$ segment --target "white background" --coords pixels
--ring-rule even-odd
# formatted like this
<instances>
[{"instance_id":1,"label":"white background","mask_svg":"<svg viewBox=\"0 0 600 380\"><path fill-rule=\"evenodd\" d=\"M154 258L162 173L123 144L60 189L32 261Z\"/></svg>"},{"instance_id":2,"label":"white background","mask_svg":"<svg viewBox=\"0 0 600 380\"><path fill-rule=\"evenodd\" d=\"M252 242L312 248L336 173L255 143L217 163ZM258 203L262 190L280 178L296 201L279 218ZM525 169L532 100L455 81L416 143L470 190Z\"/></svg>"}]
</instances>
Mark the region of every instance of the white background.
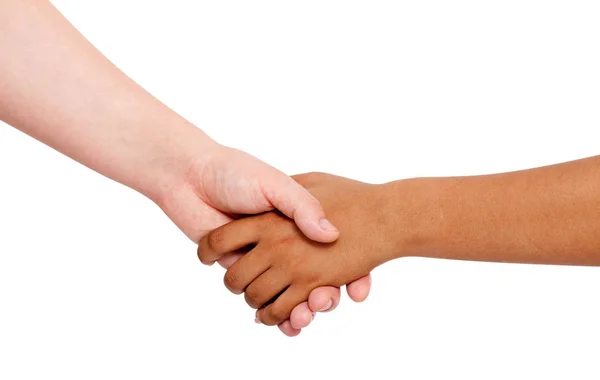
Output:
<instances>
[{"instance_id":1,"label":"white background","mask_svg":"<svg viewBox=\"0 0 600 380\"><path fill-rule=\"evenodd\" d=\"M297 339L286 338L275 329L253 324L253 311L222 286L223 269L200 265L193 246L149 200L85 168L11 128L0 125L0 379L50 378L69 379L218 379L394 378L417 379L489 379L596 378L600 375L600 269L459 262L403 258L375 270L372 296L363 304L353 304L345 296L336 312L319 316ZM372 183L409 177L479 174L540 166L600 153L596 132L600 124L600 8L595 1L257 1L56 1L56 5L103 53L150 92L224 144L243 149L289 173L324 170Z\"/></svg>"}]
</instances>

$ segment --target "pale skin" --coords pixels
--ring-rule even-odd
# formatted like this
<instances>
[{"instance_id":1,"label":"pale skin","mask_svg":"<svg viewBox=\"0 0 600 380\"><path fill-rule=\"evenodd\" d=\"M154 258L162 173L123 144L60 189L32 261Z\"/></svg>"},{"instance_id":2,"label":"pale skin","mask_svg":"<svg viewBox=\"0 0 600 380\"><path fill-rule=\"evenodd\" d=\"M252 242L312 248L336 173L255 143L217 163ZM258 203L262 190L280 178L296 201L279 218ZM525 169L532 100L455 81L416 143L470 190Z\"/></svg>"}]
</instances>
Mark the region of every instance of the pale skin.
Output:
<instances>
[{"instance_id":1,"label":"pale skin","mask_svg":"<svg viewBox=\"0 0 600 380\"><path fill-rule=\"evenodd\" d=\"M342 236L336 241L328 244L312 242L304 238L286 217L272 212L235 221L210 233L200 242L198 254L202 262L209 263L240 247L255 247L229 269L225 277L226 286L236 295L244 292L247 303L257 310L257 319L268 325L276 324L287 317L296 305L304 301L313 288L326 285L337 286L356 279L387 261L407 256L495 262L595 266L600 265L600 156L522 171L483 176L409 179L378 185L371 185L319 172L295 177L318 198L333 222L339 227Z\"/></svg>"},{"instance_id":2,"label":"pale skin","mask_svg":"<svg viewBox=\"0 0 600 380\"><path fill-rule=\"evenodd\" d=\"M217 144L203 132L152 96L118 69L85 39L47 0L0 0L0 119L101 174L136 190L156 203L188 238L197 242L210 231L230 221L233 215L254 214L276 209L293 219L302 232L313 241L332 242L338 238L340 231L327 219L319 202L307 191L283 173L246 153ZM340 297L339 287L322 287L312 292L308 301L298 306L287 320L278 325L286 335L295 336L311 322L315 311L330 311L336 307ZM348 295L355 301L365 300L370 288L370 277L366 276L348 285ZM239 254L222 257L221 265L227 267L240 258Z\"/></svg>"}]
</instances>

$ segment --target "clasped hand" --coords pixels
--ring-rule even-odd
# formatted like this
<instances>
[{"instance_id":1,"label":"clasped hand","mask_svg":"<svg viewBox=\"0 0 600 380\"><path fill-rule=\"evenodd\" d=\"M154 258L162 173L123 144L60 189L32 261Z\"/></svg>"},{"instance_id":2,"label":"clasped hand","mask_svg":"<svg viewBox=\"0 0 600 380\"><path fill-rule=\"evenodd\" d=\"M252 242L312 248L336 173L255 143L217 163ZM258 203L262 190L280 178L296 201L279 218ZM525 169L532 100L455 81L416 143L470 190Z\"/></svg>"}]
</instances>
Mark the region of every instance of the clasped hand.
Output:
<instances>
[{"instance_id":1,"label":"clasped hand","mask_svg":"<svg viewBox=\"0 0 600 380\"><path fill-rule=\"evenodd\" d=\"M281 226L293 225L293 233L317 244L330 243L338 238L339 232L327 219L319 201L301 185L308 187L318 178L312 175L293 179L274 168L246 153L211 142L204 150L202 155L193 155L194 159L186 158L184 163L173 163L173 167L184 167L186 172L173 177L182 179L176 181L170 180L168 190L161 191L162 196L156 202L182 231L195 242L201 241L200 246L205 248L209 241L220 250L205 250L212 253L209 260L200 254L202 262L211 264L216 261L228 270L225 283L236 292L243 291L245 283L233 281L232 276L242 277L250 281L264 267L248 266L244 263L255 259L256 251L243 256L239 251L246 241L231 242L228 237L222 240L223 248L214 243L224 231L243 231L242 235L252 240L248 232L255 229L249 226L266 218L281 218ZM347 293L352 300L359 302L366 298L370 289L370 278L364 270L359 276L349 276L349 281L325 282L311 288L303 287L295 297L285 297L268 310L273 309L288 298L287 304L300 300L291 308L287 307L284 318L270 318L268 324L277 324L282 332L289 336L295 336L312 321L315 312L334 310L340 300L340 285L348 284ZM256 286L251 286L249 295L256 293L256 298L250 305L258 308L261 299L276 289L263 290ZM233 220L238 216L258 214L258 216ZM277 209L281 214L259 214ZM226 230L217 229L223 225L228 226ZM261 311L258 315L259 321L262 316Z\"/></svg>"},{"instance_id":2,"label":"clasped hand","mask_svg":"<svg viewBox=\"0 0 600 380\"><path fill-rule=\"evenodd\" d=\"M245 249L250 251L230 265L225 275L225 284L230 291L236 294L244 293L246 301L250 307L257 309L257 320L267 325L278 325L306 309L303 304L310 300L310 293L321 287L330 287L334 289L367 276L371 270L386 260L388 248L383 237L378 238L377 213L367 212L376 208L380 199L375 186L323 173L311 173L293 177L297 182L307 188L319 200L334 223L343 227L344 234L337 241L325 244L308 239L290 219L276 211L239 219L211 232L200 241L198 255L203 264L209 264ZM369 244L365 245L364 235L370 235Z\"/></svg>"}]
</instances>

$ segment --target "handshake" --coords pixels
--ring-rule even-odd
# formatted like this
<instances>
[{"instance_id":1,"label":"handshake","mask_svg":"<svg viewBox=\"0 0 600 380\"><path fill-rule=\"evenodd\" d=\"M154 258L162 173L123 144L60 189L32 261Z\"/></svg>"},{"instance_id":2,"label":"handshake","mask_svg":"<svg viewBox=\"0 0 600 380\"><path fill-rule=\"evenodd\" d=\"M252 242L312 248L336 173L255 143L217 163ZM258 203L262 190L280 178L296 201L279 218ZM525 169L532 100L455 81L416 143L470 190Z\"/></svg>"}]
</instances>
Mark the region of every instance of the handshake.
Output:
<instances>
[{"instance_id":1,"label":"handshake","mask_svg":"<svg viewBox=\"0 0 600 380\"><path fill-rule=\"evenodd\" d=\"M423 209L412 195L417 192L418 180L399 181L383 185L372 185L324 173L312 173L290 177L244 152L209 142L200 157L175 165L187 169L175 177L173 172L159 176L170 180L159 185L158 196L149 195L190 239L199 243L198 256L203 264L218 262L227 269L224 281L227 288L235 294L243 294L250 307L257 309L256 322L278 326L288 336L296 335L313 320L315 312L333 310L339 301L339 287L346 285L349 297L358 303L366 298L370 289L370 271L377 266L402 254L409 254L416 237L413 233L418 225L412 218L422 215Z\"/></svg>"},{"instance_id":2,"label":"handshake","mask_svg":"<svg viewBox=\"0 0 600 380\"><path fill-rule=\"evenodd\" d=\"M210 264L242 252L246 252L228 268L224 278L225 285L232 293L239 294L244 293L247 304L257 310L257 321L267 325L279 325L289 318L294 308L306 301L313 290L325 286L340 287L367 276L373 268L393 258L399 247L393 240L394 231L402 231L403 225L392 215L385 215L390 210L393 199L386 186L371 185L323 173L311 173L291 177L319 200L329 218L342 232L336 241L329 243L316 242L307 238L293 221L277 210L235 220L207 234L200 242L197 255L204 264Z\"/></svg>"},{"instance_id":3,"label":"handshake","mask_svg":"<svg viewBox=\"0 0 600 380\"><path fill-rule=\"evenodd\" d=\"M229 148L221 147L207 151L207 158L187 167L186 181L178 186L165 186L173 196L160 199L158 203L178 226L194 241L199 242L198 257L205 264L219 263L227 269L224 280L226 287L235 294L244 293L248 306L257 309L256 322L277 326L288 336L296 335L311 322L315 312L333 310L339 300L339 287L346 285L350 299L364 301L370 290L369 273L377 266L393 259L408 256L480 261L543 264L600 265L600 244L598 206L600 156L534 169L480 176L405 179L378 185L368 184L324 173L312 173L289 177L246 153Z\"/></svg>"},{"instance_id":4,"label":"handshake","mask_svg":"<svg viewBox=\"0 0 600 380\"><path fill-rule=\"evenodd\" d=\"M374 267L398 257L413 256L497 262L584 265L600 265L600 156L521 171L480 176L406 179L380 185L371 185L327 174L308 174L292 177L241 151L222 146L139 87L99 53L62 16L49 2L13 1L3 6L0 14L20 22L7 23L1 47L12 58L0 64L0 119L103 175L137 191L154 201L188 238L199 244L198 256L205 265L217 262L226 267L225 284L234 294L244 293L247 304L257 309L257 322L278 326L287 335L296 335L311 322L313 313L335 309L339 298L339 287L346 284L349 296L357 302L365 299L370 289L369 273Z\"/></svg>"},{"instance_id":5,"label":"handshake","mask_svg":"<svg viewBox=\"0 0 600 380\"><path fill-rule=\"evenodd\" d=\"M222 211L205 220L204 228L198 235L193 231L187 235L199 242L198 256L204 265L219 262L226 268L225 285L234 294L244 293L248 306L257 309L256 321L268 325L278 325L287 336L294 336L310 323L312 312L335 308L339 297L339 287L347 285L349 297L356 301L365 300L370 288L369 273L376 267L392 259L409 256L496 262L573 265L600 265L600 244L598 206L600 156L528 170L479 176L404 179L380 185L368 184L324 173L312 173L289 177L243 152L230 150L225 154L216 154L196 172L203 174L202 186L196 186L196 193ZM179 222L180 228L200 221L188 212ZM208 204L198 204L196 209L206 208Z\"/></svg>"},{"instance_id":6,"label":"handshake","mask_svg":"<svg viewBox=\"0 0 600 380\"><path fill-rule=\"evenodd\" d=\"M377 266L394 259L409 256L481 261L544 264L600 265L600 239L598 233L598 175L600 156L544 167L507 173L479 176L404 179L379 185L368 184L324 173L312 173L289 177L244 152L220 146L206 151L206 158L186 167L186 181L178 186L165 186L173 196L161 199L158 203L178 226L198 244L198 256L203 264L218 262L226 268L225 285L234 294L243 294L249 306L257 309L256 322L277 326L288 336L296 335L311 322L315 312L333 310L339 300L339 287L347 285L348 295L355 301L364 301L370 290L369 273Z\"/></svg>"}]
</instances>

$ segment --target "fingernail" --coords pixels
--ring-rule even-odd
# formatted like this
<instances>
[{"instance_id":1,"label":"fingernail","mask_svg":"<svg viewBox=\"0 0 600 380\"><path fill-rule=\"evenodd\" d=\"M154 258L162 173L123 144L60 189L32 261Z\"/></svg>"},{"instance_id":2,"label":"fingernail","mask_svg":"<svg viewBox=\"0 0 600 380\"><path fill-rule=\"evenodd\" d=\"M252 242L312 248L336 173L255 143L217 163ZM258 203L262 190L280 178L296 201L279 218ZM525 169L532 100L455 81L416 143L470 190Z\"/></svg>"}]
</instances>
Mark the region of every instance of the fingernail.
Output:
<instances>
[{"instance_id":1,"label":"fingernail","mask_svg":"<svg viewBox=\"0 0 600 380\"><path fill-rule=\"evenodd\" d=\"M313 312L312 315L311 321L314 320L315 316L316 316L316 312Z\"/></svg>"},{"instance_id":2,"label":"fingernail","mask_svg":"<svg viewBox=\"0 0 600 380\"><path fill-rule=\"evenodd\" d=\"M261 324L261 322L258 317L255 317L254 323L255 322L257 324Z\"/></svg>"},{"instance_id":3,"label":"fingernail","mask_svg":"<svg viewBox=\"0 0 600 380\"><path fill-rule=\"evenodd\" d=\"M319 222L321 228L326 231L337 231L337 227L336 229L326 218L322 218Z\"/></svg>"},{"instance_id":4,"label":"fingernail","mask_svg":"<svg viewBox=\"0 0 600 380\"><path fill-rule=\"evenodd\" d=\"M333 302L331 298L330 298L328 302L324 307L317 311L321 312L324 312L329 310L332 306Z\"/></svg>"}]
</instances>

